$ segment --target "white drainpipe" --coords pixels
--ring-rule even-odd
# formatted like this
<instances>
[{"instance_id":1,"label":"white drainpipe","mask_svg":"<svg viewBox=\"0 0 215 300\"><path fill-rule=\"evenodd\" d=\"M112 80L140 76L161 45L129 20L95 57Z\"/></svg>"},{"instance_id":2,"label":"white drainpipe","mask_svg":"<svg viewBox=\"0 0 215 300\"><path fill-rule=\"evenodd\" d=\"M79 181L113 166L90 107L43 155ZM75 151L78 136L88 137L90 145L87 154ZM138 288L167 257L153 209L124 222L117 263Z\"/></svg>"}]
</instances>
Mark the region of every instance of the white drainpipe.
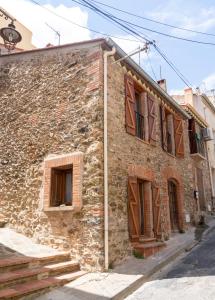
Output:
<instances>
[{"instance_id":1,"label":"white drainpipe","mask_svg":"<svg viewBox=\"0 0 215 300\"><path fill-rule=\"evenodd\" d=\"M108 156L107 149L108 143L107 122L107 108L108 92L108 88L107 67L107 62L108 56L112 56L116 53L116 49L113 47L111 51L105 51L104 54L104 236L105 266L105 270L108 270L109 266L108 241Z\"/></svg>"}]
</instances>

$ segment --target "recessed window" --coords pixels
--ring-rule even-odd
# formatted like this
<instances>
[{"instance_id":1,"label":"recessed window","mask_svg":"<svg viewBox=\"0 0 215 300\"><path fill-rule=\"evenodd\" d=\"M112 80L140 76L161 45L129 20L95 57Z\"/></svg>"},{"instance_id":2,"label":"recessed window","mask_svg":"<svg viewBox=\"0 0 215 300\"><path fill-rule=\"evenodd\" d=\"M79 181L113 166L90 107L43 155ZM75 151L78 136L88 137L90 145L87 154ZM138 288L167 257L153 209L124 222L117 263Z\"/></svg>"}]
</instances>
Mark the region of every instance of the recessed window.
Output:
<instances>
[{"instance_id":1,"label":"recessed window","mask_svg":"<svg viewBox=\"0 0 215 300\"><path fill-rule=\"evenodd\" d=\"M167 109L166 109L162 104L160 108L161 122L161 136L162 146L165 151L175 156L180 157L184 157L184 151L183 130L183 121L178 115L174 114Z\"/></svg>"},{"instance_id":2,"label":"recessed window","mask_svg":"<svg viewBox=\"0 0 215 300\"><path fill-rule=\"evenodd\" d=\"M136 136L141 139L144 139L144 124L143 107L143 102L141 102L141 96L139 92L135 91L135 109L136 127Z\"/></svg>"},{"instance_id":3,"label":"recessed window","mask_svg":"<svg viewBox=\"0 0 215 300\"><path fill-rule=\"evenodd\" d=\"M68 165L70 166L66 166L54 168L51 169L51 187L50 202L50 206L54 207L63 206L71 206L73 201L73 170L72 165Z\"/></svg>"}]
</instances>

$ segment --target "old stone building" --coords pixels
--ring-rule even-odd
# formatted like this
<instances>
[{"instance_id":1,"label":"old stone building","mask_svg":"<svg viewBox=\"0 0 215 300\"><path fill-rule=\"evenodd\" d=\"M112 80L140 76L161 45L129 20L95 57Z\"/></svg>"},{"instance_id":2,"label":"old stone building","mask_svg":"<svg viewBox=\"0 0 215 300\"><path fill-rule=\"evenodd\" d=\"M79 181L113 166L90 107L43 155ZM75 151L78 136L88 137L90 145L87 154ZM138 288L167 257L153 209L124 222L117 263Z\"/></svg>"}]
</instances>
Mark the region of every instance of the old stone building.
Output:
<instances>
[{"instance_id":1,"label":"old stone building","mask_svg":"<svg viewBox=\"0 0 215 300\"><path fill-rule=\"evenodd\" d=\"M183 232L194 223L198 212L197 201L194 196L194 167L190 152L188 130L189 115L155 82L130 58L116 62L126 54L111 40L99 39L85 42L0 56L0 100L1 104L0 117L0 183L0 213L4 215L10 227L32 238L39 243L70 251L72 256L80 261L81 265L88 269L102 269L121 260L135 250L147 256L163 248L165 240L171 238L172 232ZM209 198L209 180L204 188ZM207 165L203 173L208 176Z\"/></svg>"}]
</instances>

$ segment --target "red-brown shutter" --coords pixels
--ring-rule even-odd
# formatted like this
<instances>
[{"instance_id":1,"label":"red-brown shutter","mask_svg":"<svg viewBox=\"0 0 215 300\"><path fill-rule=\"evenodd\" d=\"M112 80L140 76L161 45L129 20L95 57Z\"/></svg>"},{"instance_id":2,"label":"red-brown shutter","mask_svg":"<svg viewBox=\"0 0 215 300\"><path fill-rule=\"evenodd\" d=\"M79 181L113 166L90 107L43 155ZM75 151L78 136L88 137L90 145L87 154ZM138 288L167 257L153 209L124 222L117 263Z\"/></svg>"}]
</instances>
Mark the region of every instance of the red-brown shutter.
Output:
<instances>
[{"instance_id":1,"label":"red-brown shutter","mask_svg":"<svg viewBox=\"0 0 215 300\"><path fill-rule=\"evenodd\" d=\"M182 120L179 116L175 115L174 118L174 126L175 140L176 156L179 157L184 157L184 147L183 130L183 118Z\"/></svg>"},{"instance_id":2,"label":"red-brown shutter","mask_svg":"<svg viewBox=\"0 0 215 300\"><path fill-rule=\"evenodd\" d=\"M148 121L148 109L147 96L147 92L142 92L140 96L141 106L141 112L140 112L141 114L144 118L144 125L143 123L144 127L143 129L144 135L144 139L145 141L149 141L149 133L148 126L149 128Z\"/></svg>"},{"instance_id":3,"label":"red-brown shutter","mask_svg":"<svg viewBox=\"0 0 215 300\"><path fill-rule=\"evenodd\" d=\"M153 186L153 206L154 224L154 233L156 237L161 237L161 203L160 192L160 188L157 186Z\"/></svg>"},{"instance_id":4,"label":"red-brown shutter","mask_svg":"<svg viewBox=\"0 0 215 300\"><path fill-rule=\"evenodd\" d=\"M132 78L126 75L125 76L125 120L126 130L129 134L134 135L136 134L136 130L135 111L135 99L134 82Z\"/></svg>"},{"instance_id":5,"label":"red-brown shutter","mask_svg":"<svg viewBox=\"0 0 215 300\"><path fill-rule=\"evenodd\" d=\"M148 115L149 139L150 143L154 144L156 141L156 110L155 103L154 99L150 96L148 95L147 99L148 105Z\"/></svg>"},{"instance_id":6,"label":"red-brown shutter","mask_svg":"<svg viewBox=\"0 0 215 300\"><path fill-rule=\"evenodd\" d=\"M140 232L140 214L138 190L137 178L132 176L128 178L128 220L129 232L131 240L132 241L137 241L139 240Z\"/></svg>"},{"instance_id":7,"label":"red-brown shutter","mask_svg":"<svg viewBox=\"0 0 215 300\"><path fill-rule=\"evenodd\" d=\"M167 120L165 111L165 107L162 105L161 107L160 105L160 110L161 126L161 133L162 143L162 147L166 152L168 148L167 139Z\"/></svg>"}]
</instances>

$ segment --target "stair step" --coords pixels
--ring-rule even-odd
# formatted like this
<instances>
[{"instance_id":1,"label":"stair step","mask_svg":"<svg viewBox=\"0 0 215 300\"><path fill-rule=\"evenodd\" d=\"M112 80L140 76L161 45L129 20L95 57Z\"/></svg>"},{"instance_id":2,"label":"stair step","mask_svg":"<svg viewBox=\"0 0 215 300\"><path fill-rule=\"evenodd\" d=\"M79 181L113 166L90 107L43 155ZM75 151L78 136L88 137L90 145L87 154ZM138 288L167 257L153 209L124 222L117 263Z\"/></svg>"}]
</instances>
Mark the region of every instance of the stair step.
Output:
<instances>
[{"instance_id":1,"label":"stair step","mask_svg":"<svg viewBox=\"0 0 215 300\"><path fill-rule=\"evenodd\" d=\"M12 271L1 274L0 275L0 288L9 286L20 283L27 282L31 280L42 279L47 278L50 276L54 276L58 275L80 270L79 264L75 262L69 261L65 262L63 262L46 266L43 267L30 269L28 268Z\"/></svg>"},{"instance_id":2,"label":"stair step","mask_svg":"<svg viewBox=\"0 0 215 300\"><path fill-rule=\"evenodd\" d=\"M0 299L19 299L19 297L29 295L40 291L46 289L57 286L63 285L80 277L87 273L83 271L78 271L76 272L70 273L65 275L50 277L45 279L37 280L32 281L27 283L16 285L10 288L6 288L0 291Z\"/></svg>"},{"instance_id":3,"label":"stair step","mask_svg":"<svg viewBox=\"0 0 215 300\"><path fill-rule=\"evenodd\" d=\"M136 248L145 248L143 249L154 247L161 247L165 246L165 243L163 242L152 242L150 243L145 243L147 244L143 243L139 243L139 244L134 247Z\"/></svg>"},{"instance_id":4,"label":"stair step","mask_svg":"<svg viewBox=\"0 0 215 300\"><path fill-rule=\"evenodd\" d=\"M167 245L163 242L154 242L150 243L145 243L147 244L141 243L137 244L134 246L134 250L140 253L145 257L147 257L155 254L160 251L160 250L166 246Z\"/></svg>"},{"instance_id":5,"label":"stair step","mask_svg":"<svg viewBox=\"0 0 215 300\"><path fill-rule=\"evenodd\" d=\"M0 220L0 228L4 228L7 223L6 221L2 220Z\"/></svg>"},{"instance_id":6,"label":"stair step","mask_svg":"<svg viewBox=\"0 0 215 300\"><path fill-rule=\"evenodd\" d=\"M70 260L70 253L68 252L62 252L52 255L37 257L14 256L8 258L0 259L0 274L4 272L6 272L22 268L33 268L45 265L45 264L54 263Z\"/></svg>"},{"instance_id":7,"label":"stair step","mask_svg":"<svg viewBox=\"0 0 215 300\"><path fill-rule=\"evenodd\" d=\"M156 238L148 238L140 237L139 240L139 242L143 243L147 243L156 242Z\"/></svg>"}]
</instances>

